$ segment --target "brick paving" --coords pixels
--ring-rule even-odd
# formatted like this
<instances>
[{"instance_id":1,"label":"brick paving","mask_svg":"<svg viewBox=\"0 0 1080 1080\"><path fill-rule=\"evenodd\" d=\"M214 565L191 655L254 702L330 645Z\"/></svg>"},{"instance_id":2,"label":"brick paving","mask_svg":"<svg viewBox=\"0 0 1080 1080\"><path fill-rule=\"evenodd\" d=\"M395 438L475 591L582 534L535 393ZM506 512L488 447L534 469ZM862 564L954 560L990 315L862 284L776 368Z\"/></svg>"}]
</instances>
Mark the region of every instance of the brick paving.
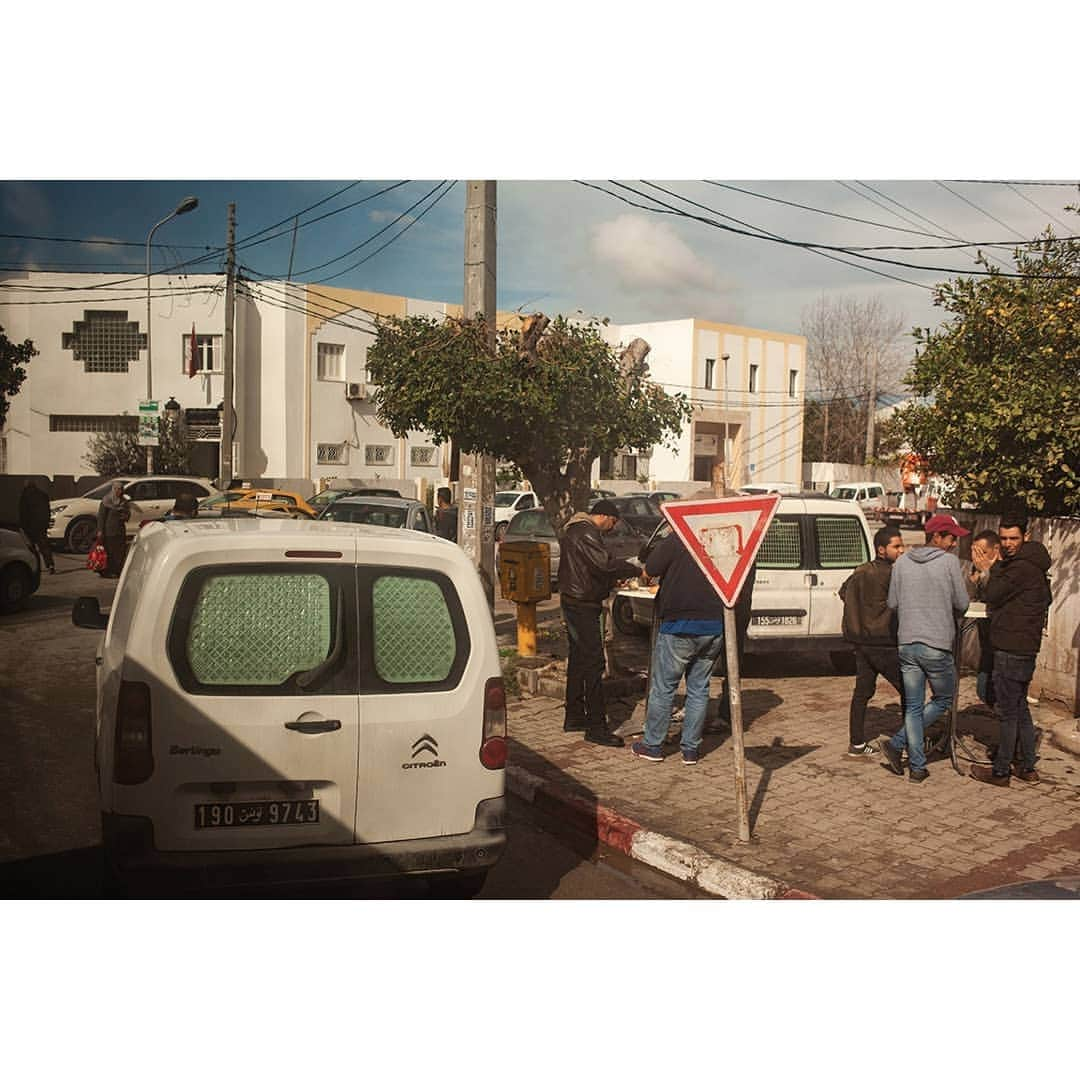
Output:
<instances>
[{"instance_id":1,"label":"brick paving","mask_svg":"<svg viewBox=\"0 0 1080 1080\"><path fill-rule=\"evenodd\" d=\"M1073 723L1063 709L1048 702L1032 709L1035 722L1047 732L1040 747L1041 784L994 788L956 773L948 757L930 755L930 778L919 786L893 774L878 763L847 760L847 710L854 679L833 674L827 661L788 653L777 657L748 657L743 689L747 789L752 835L749 845L738 841L731 738L728 730L707 732L699 766L683 768L676 743L667 748L672 756L659 765L636 760L628 749L600 748L562 730L561 698L525 694L508 707L512 763L638 822L644 828L696 845L706 852L825 898L945 898L1013 882L1080 873L1080 759L1050 742L1049 728ZM959 731L967 750L982 760L996 736L997 722L975 711L974 678L961 680ZM897 694L881 680L867 715L867 737L890 733L901 724ZM611 720L625 736L642 729L645 696L639 689L610 702ZM616 637L616 663L644 670L647 650L640 639ZM552 619L542 647L556 675L565 649ZM513 641L503 620L500 644Z\"/></svg>"}]
</instances>

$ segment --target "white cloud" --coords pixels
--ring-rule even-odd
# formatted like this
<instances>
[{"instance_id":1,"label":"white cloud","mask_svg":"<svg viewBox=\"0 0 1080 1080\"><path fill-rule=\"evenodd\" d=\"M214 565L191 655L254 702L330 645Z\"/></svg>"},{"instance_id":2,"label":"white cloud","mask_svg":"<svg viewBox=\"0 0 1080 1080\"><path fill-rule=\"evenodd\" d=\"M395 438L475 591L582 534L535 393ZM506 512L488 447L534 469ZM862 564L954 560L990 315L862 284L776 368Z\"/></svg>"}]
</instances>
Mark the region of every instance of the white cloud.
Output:
<instances>
[{"instance_id":1,"label":"white cloud","mask_svg":"<svg viewBox=\"0 0 1080 1080\"><path fill-rule=\"evenodd\" d=\"M718 282L714 270L689 247L669 225L632 214L622 214L613 220L594 225L591 230L591 251L598 260L613 269L624 287L637 292L683 293L687 290L716 290Z\"/></svg>"}]
</instances>

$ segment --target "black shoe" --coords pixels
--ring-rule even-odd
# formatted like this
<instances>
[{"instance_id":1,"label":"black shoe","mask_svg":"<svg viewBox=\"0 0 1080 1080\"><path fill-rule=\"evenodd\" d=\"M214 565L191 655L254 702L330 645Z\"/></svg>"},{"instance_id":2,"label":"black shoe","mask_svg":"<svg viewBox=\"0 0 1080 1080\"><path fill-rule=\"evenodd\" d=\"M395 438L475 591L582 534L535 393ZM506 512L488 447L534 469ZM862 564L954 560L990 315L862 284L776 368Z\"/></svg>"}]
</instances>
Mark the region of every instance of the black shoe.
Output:
<instances>
[{"instance_id":1,"label":"black shoe","mask_svg":"<svg viewBox=\"0 0 1080 1080\"><path fill-rule=\"evenodd\" d=\"M903 769L901 751L892 746L890 742L886 737L883 736L878 739L878 745L883 755L886 759L885 766L896 775L903 776Z\"/></svg>"},{"instance_id":2,"label":"black shoe","mask_svg":"<svg viewBox=\"0 0 1080 1080\"><path fill-rule=\"evenodd\" d=\"M564 732L584 731L587 730L587 721L584 719L568 719L564 720L563 729Z\"/></svg>"},{"instance_id":3,"label":"black shoe","mask_svg":"<svg viewBox=\"0 0 1080 1080\"><path fill-rule=\"evenodd\" d=\"M1003 787L1009 786L1010 780L1009 773L1002 776L995 774L990 765L976 763L971 766L969 775L976 780L996 786Z\"/></svg>"},{"instance_id":4,"label":"black shoe","mask_svg":"<svg viewBox=\"0 0 1080 1080\"><path fill-rule=\"evenodd\" d=\"M604 746L615 747L624 747L624 740L620 737L609 732L604 728L592 728L586 730L584 736L585 741Z\"/></svg>"},{"instance_id":5,"label":"black shoe","mask_svg":"<svg viewBox=\"0 0 1080 1080\"><path fill-rule=\"evenodd\" d=\"M914 783L921 783L927 779L929 775L928 770L924 769L909 768L909 782Z\"/></svg>"}]
</instances>

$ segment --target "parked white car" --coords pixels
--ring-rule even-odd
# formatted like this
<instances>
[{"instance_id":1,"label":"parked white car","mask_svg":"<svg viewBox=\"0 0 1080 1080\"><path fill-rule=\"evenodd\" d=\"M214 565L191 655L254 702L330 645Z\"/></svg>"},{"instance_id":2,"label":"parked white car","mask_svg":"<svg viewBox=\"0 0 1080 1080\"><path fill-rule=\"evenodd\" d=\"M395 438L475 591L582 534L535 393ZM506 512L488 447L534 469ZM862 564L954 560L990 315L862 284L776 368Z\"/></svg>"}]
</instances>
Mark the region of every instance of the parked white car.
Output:
<instances>
[{"instance_id":1,"label":"parked white car","mask_svg":"<svg viewBox=\"0 0 1080 1080\"><path fill-rule=\"evenodd\" d=\"M198 500L220 493L207 478L179 476L152 475L135 477L127 476L116 477L125 484L124 495L130 502L131 515L127 525L128 538L135 536L143 522L162 519L172 508L179 493L190 493ZM50 522L48 534L50 541L61 542L70 551L80 554L88 552L93 544L97 529L97 515L101 500L112 489L113 479L81 495L50 502Z\"/></svg>"},{"instance_id":2,"label":"parked white car","mask_svg":"<svg viewBox=\"0 0 1080 1080\"><path fill-rule=\"evenodd\" d=\"M476 569L458 546L419 532L291 519L222 519L150 523L133 546L107 617L92 597L79 598L72 615L76 625L106 629L98 654L95 758L107 870L122 883L177 889L345 878L422 876L437 895L466 896L477 892L505 846L506 699L492 618Z\"/></svg>"},{"instance_id":3,"label":"parked white car","mask_svg":"<svg viewBox=\"0 0 1080 1080\"><path fill-rule=\"evenodd\" d=\"M20 530L0 528L0 613L7 614L21 609L29 598L39 588L41 575L40 559Z\"/></svg>"},{"instance_id":4,"label":"parked white car","mask_svg":"<svg viewBox=\"0 0 1080 1080\"><path fill-rule=\"evenodd\" d=\"M496 491L494 499L494 510L495 530L494 537L497 542L502 540L508 523L519 511L536 508L541 506L540 500L533 491L516 490Z\"/></svg>"},{"instance_id":5,"label":"parked white car","mask_svg":"<svg viewBox=\"0 0 1080 1080\"><path fill-rule=\"evenodd\" d=\"M871 560L872 535L864 515L854 503L837 501L824 495L783 496L758 553L746 650L751 653L808 650L829 652L838 670L850 667L851 647L843 641L841 626L844 606L837 591L857 566ZM632 619L641 629L652 626L653 594L642 590L632 598L618 597L628 602ZM670 527L665 520L649 541L650 546L669 533ZM626 628L626 618L620 613L615 625Z\"/></svg>"},{"instance_id":6,"label":"parked white car","mask_svg":"<svg viewBox=\"0 0 1080 1080\"><path fill-rule=\"evenodd\" d=\"M839 500L852 502L859 506L864 513L878 516L887 508L887 494L883 485L879 483L861 482L854 482L834 486L829 493L830 497Z\"/></svg>"}]
</instances>

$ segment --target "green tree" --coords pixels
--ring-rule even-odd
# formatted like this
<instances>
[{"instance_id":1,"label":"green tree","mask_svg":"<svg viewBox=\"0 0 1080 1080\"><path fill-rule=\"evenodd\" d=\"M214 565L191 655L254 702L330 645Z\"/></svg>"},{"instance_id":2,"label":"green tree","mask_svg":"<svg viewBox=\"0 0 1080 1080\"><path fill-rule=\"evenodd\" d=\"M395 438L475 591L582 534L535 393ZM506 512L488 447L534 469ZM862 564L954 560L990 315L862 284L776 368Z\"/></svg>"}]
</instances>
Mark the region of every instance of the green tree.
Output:
<instances>
[{"instance_id":1,"label":"green tree","mask_svg":"<svg viewBox=\"0 0 1080 1080\"><path fill-rule=\"evenodd\" d=\"M129 428L95 433L89 438L83 459L99 476L134 475L144 474L146 466L146 447L139 444L137 430L134 424ZM153 449L153 472L169 475L185 475L190 473L190 454L191 444L180 421L158 418L159 445Z\"/></svg>"},{"instance_id":2,"label":"green tree","mask_svg":"<svg viewBox=\"0 0 1080 1080\"><path fill-rule=\"evenodd\" d=\"M513 463L523 472L557 526L588 504L592 464L599 455L627 447L642 449L673 440L692 411L684 395L670 395L649 379L645 363L616 356L594 323L583 325L533 315L521 327L499 330L494 350L490 347L483 318L434 320L422 317L380 319L376 343L368 349L368 372L378 387L375 398L379 419L399 437L411 430L426 430L438 443L452 438L462 453L485 453Z\"/></svg>"},{"instance_id":3,"label":"green tree","mask_svg":"<svg viewBox=\"0 0 1080 1080\"><path fill-rule=\"evenodd\" d=\"M9 407L9 399L16 395L27 375L25 368L33 356L38 355L38 351L29 338L20 345L9 340L2 327L0 327L0 430L4 426Z\"/></svg>"},{"instance_id":4,"label":"green tree","mask_svg":"<svg viewBox=\"0 0 1080 1080\"><path fill-rule=\"evenodd\" d=\"M897 425L913 451L927 456L934 471L955 480L958 497L988 509L1024 508L1043 515L1070 515L1080 512L1080 244L1055 239L1050 230L1032 246L1015 254L1019 278L1007 277L981 257L977 261L990 275L978 278L961 277L937 287L934 302L952 316L934 331L915 330L918 353L906 382L923 400L898 412Z\"/></svg>"}]
</instances>

